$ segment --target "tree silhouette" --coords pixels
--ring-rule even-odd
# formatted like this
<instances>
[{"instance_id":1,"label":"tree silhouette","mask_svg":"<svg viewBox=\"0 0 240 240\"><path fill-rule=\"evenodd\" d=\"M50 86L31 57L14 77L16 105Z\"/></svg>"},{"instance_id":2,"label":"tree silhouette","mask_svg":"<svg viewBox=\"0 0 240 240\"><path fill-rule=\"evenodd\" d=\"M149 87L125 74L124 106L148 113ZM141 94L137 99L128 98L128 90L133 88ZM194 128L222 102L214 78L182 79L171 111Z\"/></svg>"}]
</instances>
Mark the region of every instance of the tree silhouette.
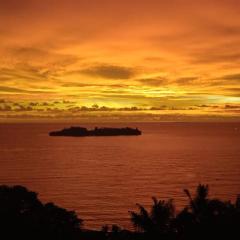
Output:
<instances>
[{"instance_id":1,"label":"tree silhouette","mask_svg":"<svg viewBox=\"0 0 240 240\"><path fill-rule=\"evenodd\" d=\"M138 213L132 211L130 212L131 218L131 220L133 224L136 229L145 233L153 235L166 235L170 233L172 220L174 219L175 213L175 209L172 200L164 201L158 201L154 196L153 199L153 204L150 211L148 212L142 205L138 204L137 205L139 209Z\"/></svg>"},{"instance_id":2,"label":"tree silhouette","mask_svg":"<svg viewBox=\"0 0 240 240\"><path fill-rule=\"evenodd\" d=\"M52 240L78 239L82 220L78 219L75 213L64 209L57 206L52 203L43 204L39 200L36 193L27 190L25 187L19 186L7 187L9 186L0 186L0 237L4 235L4 239L16 239L16 235L20 239L54 239Z\"/></svg>"},{"instance_id":3,"label":"tree silhouette","mask_svg":"<svg viewBox=\"0 0 240 240\"><path fill-rule=\"evenodd\" d=\"M209 190L208 185L199 185L197 188L194 198L188 190L184 190L189 199L189 205L178 214L176 218L176 222L177 230L178 234L184 236L183 239L195 239L222 238L231 239L231 237L239 235L240 222L239 197L234 205L230 201L224 202L217 199L209 199Z\"/></svg>"},{"instance_id":4,"label":"tree silhouette","mask_svg":"<svg viewBox=\"0 0 240 240\"><path fill-rule=\"evenodd\" d=\"M0 238L6 240L21 239L30 240L41 240L45 239L58 240L75 240L79 239L90 240L150 240L156 239L169 240L177 240L228 239L240 239L240 196L238 196L235 202L225 201L209 198L209 189L207 185L199 185L193 197L189 190L184 190L189 200L188 205L182 210L176 213L174 205L172 200L164 201L153 198L153 203L149 211L144 206L137 204L138 208L138 212L130 211L131 220L136 230L135 232L122 229L116 225L112 225L111 229L105 226L101 231L82 231L82 220L78 218L75 212L69 211L59 207L52 203L43 203L37 198L37 194L28 190L24 187L20 186L15 186L11 187L5 186L0 186Z\"/></svg>"},{"instance_id":5,"label":"tree silhouette","mask_svg":"<svg viewBox=\"0 0 240 240\"><path fill-rule=\"evenodd\" d=\"M175 239L185 240L216 239L240 239L240 195L234 204L229 201L225 202L217 199L209 199L209 189L208 185L199 185L197 188L194 196L192 196L189 190L184 190L189 200L189 204L182 210L175 214L174 206L172 200L166 201L159 201L155 198L153 198L153 204L150 211L147 211L143 206L138 204L139 212L130 212L132 222L137 231L145 233L145 239Z\"/></svg>"}]
</instances>

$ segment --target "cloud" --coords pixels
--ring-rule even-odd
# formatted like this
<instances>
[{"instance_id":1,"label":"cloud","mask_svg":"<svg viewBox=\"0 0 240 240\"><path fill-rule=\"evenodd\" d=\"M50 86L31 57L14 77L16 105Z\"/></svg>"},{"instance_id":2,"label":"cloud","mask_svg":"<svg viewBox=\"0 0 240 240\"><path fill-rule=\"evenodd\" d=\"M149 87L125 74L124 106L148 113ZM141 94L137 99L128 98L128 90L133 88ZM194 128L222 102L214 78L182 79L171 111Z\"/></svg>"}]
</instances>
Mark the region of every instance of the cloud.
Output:
<instances>
[{"instance_id":1,"label":"cloud","mask_svg":"<svg viewBox=\"0 0 240 240\"><path fill-rule=\"evenodd\" d=\"M86 83L70 82L66 82L68 83L63 83L62 86L65 87L79 88L92 87L100 87L117 88L123 88L127 87L127 85L121 84L106 84L90 83Z\"/></svg>"},{"instance_id":2,"label":"cloud","mask_svg":"<svg viewBox=\"0 0 240 240\"><path fill-rule=\"evenodd\" d=\"M155 87L167 85L168 83L168 79L163 77L158 77L154 78L150 78L142 79L138 79L137 81L146 86L155 86Z\"/></svg>"},{"instance_id":3,"label":"cloud","mask_svg":"<svg viewBox=\"0 0 240 240\"><path fill-rule=\"evenodd\" d=\"M30 101L29 106L34 107L39 105L39 103L37 102L31 102Z\"/></svg>"},{"instance_id":4,"label":"cloud","mask_svg":"<svg viewBox=\"0 0 240 240\"><path fill-rule=\"evenodd\" d=\"M126 67L113 65L97 65L99 66L95 66L79 71L79 73L80 73L95 77L98 77L110 79L129 79L135 75L135 73L134 69Z\"/></svg>"},{"instance_id":5,"label":"cloud","mask_svg":"<svg viewBox=\"0 0 240 240\"><path fill-rule=\"evenodd\" d=\"M103 84L99 84L83 83L67 82L68 83L63 83L62 86L65 87L78 88L93 87L98 87L107 86Z\"/></svg>"},{"instance_id":6,"label":"cloud","mask_svg":"<svg viewBox=\"0 0 240 240\"><path fill-rule=\"evenodd\" d=\"M225 80L239 80L240 82L240 73L236 73L238 74L233 74L225 75L218 79Z\"/></svg>"},{"instance_id":7,"label":"cloud","mask_svg":"<svg viewBox=\"0 0 240 240\"><path fill-rule=\"evenodd\" d=\"M52 79L51 77L53 74L53 72L48 70L49 69L44 69L27 65L18 65L12 68L0 68L0 79L5 81L18 80L24 81L24 80L32 82L35 80L39 82L42 81L44 82Z\"/></svg>"},{"instance_id":8,"label":"cloud","mask_svg":"<svg viewBox=\"0 0 240 240\"><path fill-rule=\"evenodd\" d=\"M201 108L207 108L211 106L212 105L201 104L203 105L196 105L196 107Z\"/></svg>"},{"instance_id":9,"label":"cloud","mask_svg":"<svg viewBox=\"0 0 240 240\"><path fill-rule=\"evenodd\" d=\"M0 112L11 111L12 110L11 106L4 104L5 105L0 105Z\"/></svg>"},{"instance_id":10,"label":"cloud","mask_svg":"<svg viewBox=\"0 0 240 240\"><path fill-rule=\"evenodd\" d=\"M32 107L28 106L19 105L18 108L14 109L15 112L24 112L33 111L34 109Z\"/></svg>"},{"instance_id":11,"label":"cloud","mask_svg":"<svg viewBox=\"0 0 240 240\"><path fill-rule=\"evenodd\" d=\"M182 85L192 84L192 83L200 78L196 77L181 77L183 78L179 78L176 80L177 84Z\"/></svg>"},{"instance_id":12,"label":"cloud","mask_svg":"<svg viewBox=\"0 0 240 240\"><path fill-rule=\"evenodd\" d=\"M225 25L224 23L218 24L214 23L210 29L210 30L216 32L214 33L219 33L220 36L237 37L240 37L240 29L238 24Z\"/></svg>"},{"instance_id":13,"label":"cloud","mask_svg":"<svg viewBox=\"0 0 240 240\"><path fill-rule=\"evenodd\" d=\"M177 83L175 84L181 85L194 84L192 83L199 79L198 77L185 77L179 78L175 80L174 81L165 77L156 77L154 78L138 79L137 81L141 83L142 85L156 87L162 86L166 86L171 85Z\"/></svg>"},{"instance_id":14,"label":"cloud","mask_svg":"<svg viewBox=\"0 0 240 240\"><path fill-rule=\"evenodd\" d=\"M30 91L26 90L12 87L0 86L0 92L16 93L27 93Z\"/></svg>"},{"instance_id":15,"label":"cloud","mask_svg":"<svg viewBox=\"0 0 240 240\"><path fill-rule=\"evenodd\" d=\"M240 87L231 87L229 88L225 88L225 91L230 91L231 92L240 94ZM240 95L239 94L239 96L240 96Z\"/></svg>"},{"instance_id":16,"label":"cloud","mask_svg":"<svg viewBox=\"0 0 240 240\"><path fill-rule=\"evenodd\" d=\"M224 75L216 78L210 79L213 81L209 82L210 87L211 86L224 86L224 89L227 94L228 91L233 92L239 92L240 87L236 87L240 82L240 74L238 73L234 74L230 74Z\"/></svg>"},{"instance_id":17,"label":"cloud","mask_svg":"<svg viewBox=\"0 0 240 240\"><path fill-rule=\"evenodd\" d=\"M225 107L225 109L239 109L240 111L240 105L234 105L226 104Z\"/></svg>"},{"instance_id":18,"label":"cloud","mask_svg":"<svg viewBox=\"0 0 240 240\"><path fill-rule=\"evenodd\" d=\"M30 60L30 58L45 58L49 56L49 52L45 50L40 49L31 47L14 47L16 48L11 48L7 49L11 55L16 55L18 58L18 55L20 55L22 59L27 60L25 59Z\"/></svg>"},{"instance_id":19,"label":"cloud","mask_svg":"<svg viewBox=\"0 0 240 240\"><path fill-rule=\"evenodd\" d=\"M211 45L207 47L200 47L191 52L192 63L195 64L226 64L239 63L240 61L240 52L238 48L233 48L240 43L236 43L234 42L231 44L217 44L213 46Z\"/></svg>"},{"instance_id":20,"label":"cloud","mask_svg":"<svg viewBox=\"0 0 240 240\"><path fill-rule=\"evenodd\" d=\"M108 107L127 107L132 106L161 109L161 106L174 107L179 109L191 107L196 105L223 104L231 104L239 101L240 26L240 20L238 12L240 1L234 0L206 0L200 1L184 0L158 1L154 0L130 1L95 0L89 1L64 0L60 1L8 0L0 0L0 95L8 101L19 101L24 107L31 106L36 112L54 108L62 109L75 108L76 112L82 103L89 107L94 103ZM63 103L62 99L74 99L75 103ZM19 107L6 102L14 109ZM198 107L199 112L206 109ZM28 106L26 101L32 102ZM34 102L39 101L39 105Z\"/></svg>"},{"instance_id":21,"label":"cloud","mask_svg":"<svg viewBox=\"0 0 240 240\"><path fill-rule=\"evenodd\" d=\"M15 63L23 63L26 65L30 65L34 66L43 67L51 66L51 68L59 68L67 66L78 62L79 58L79 57L73 55L67 54L62 54L51 51L46 48L44 49L32 47L12 47L10 48L6 48L5 52L8 57L9 55L9 58L14 58Z\"/></svg>"},{"instance_id":22,"label":"cloud","mask_svg":"<svg viewBox=\"0 0 240 240\"><path fill-rule=\"evenodd\" d=\"M46 93L45 91L33 90L27 90L14 87L12 87L0 86L0 92L7 93L29 93L33 94L35 93L37 94Z\"/></svg>"},{"instance_id":23,"label":"cloud","mask_svg":"<svg viewBox=\"0 0 240 240\"><path fill-rule=\"evenodd\" d=\"M104 106L99 106L95 104L93 106L89 107L84 106L78 107L72 107L67 109L68 111L73 112L103 112L110 111L108 112L117 111L127 111L125 112L134 111L143 111L147 110L139 107L134 106L132 107L122 107L117 108Z\"/></svg>"}]
</instances>

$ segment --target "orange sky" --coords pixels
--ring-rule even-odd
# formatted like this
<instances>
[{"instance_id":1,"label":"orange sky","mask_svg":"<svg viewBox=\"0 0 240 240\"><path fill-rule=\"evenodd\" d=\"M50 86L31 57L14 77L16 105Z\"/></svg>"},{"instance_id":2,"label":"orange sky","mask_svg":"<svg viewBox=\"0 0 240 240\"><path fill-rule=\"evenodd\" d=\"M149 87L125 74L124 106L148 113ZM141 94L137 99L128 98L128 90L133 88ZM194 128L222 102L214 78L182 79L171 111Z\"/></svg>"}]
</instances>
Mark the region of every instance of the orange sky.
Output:
<instances>
[{"instance_id":1,"label":"orange sky","mask_svg":"<svg viewBox=\"0 0 240 240\"><path fill-rule=\"evenodd\" d=\"M238 119L240 111L240 0L170 0L166 1L156 0L46 0L0 0L0 117L6 119L75 117L86 119L99 116L105 119L165 120L185 119L207 119L212 117L219 120L226 119Z\"/></svg>"}]
</instances>

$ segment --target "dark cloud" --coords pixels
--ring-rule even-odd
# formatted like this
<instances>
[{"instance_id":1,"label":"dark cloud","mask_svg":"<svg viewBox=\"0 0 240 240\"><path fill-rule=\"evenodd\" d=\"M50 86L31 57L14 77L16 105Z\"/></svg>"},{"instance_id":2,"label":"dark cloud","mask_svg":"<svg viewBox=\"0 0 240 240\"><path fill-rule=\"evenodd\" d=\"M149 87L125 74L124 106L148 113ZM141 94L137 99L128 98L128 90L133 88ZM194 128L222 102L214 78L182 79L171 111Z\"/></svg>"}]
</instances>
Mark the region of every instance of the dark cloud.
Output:
<instances>
[{"instance_id":1,"label":"dark cloud","mask_svg":"<svg viewBox=\"0 0 240 240\"><path fill-rule=\"evenodd\" d=\"M198 105L195 107L202 108L206 108L210 107L210 105L202 104L203 105Z\"/></svg>"},{"instance_id":2,"label":"dark cloud","mask_svg":"<svg viewBox=\"0 0 240 240\"><path fill-rule=\"evenodd\" d=\"M35 90L28 90L12 87L0 86L0 92L9 93L28 93L35 94L33 93L40 94L45 93L47 92Z\"/></svg>"},{"instance_id":3,"label":"dark cloud","mask_svg":"<svg viewBox=\"0 0 240 240\"><path fill-rule=\"evenodd\" d=\"M211 30L213 30L217 31L223 36L225 35L233 37L239 37L240 35L240 26L238 25L227 26L219 25L219 26L218 28L215 24Z\"/></svg>"},{"instance_id":4,"label":"dark cloud","mask_svg":"<svg viewBox=\"0 0 240 240\"><path fill-rule=\"evenodd\" d=\"M16 48L12 48L8 49L9 53L13 54L11 55L16 55L18 58L18 55L20 55L22 59L38 58L44 58L49 56L49 52L45 50L40 49L31 47L14 47Z\"/></svg>"},{"instance_id":5,"label":"dark cloud","mask_svg":"<svg viewBox=\"0 0 240 240\"><path fill-rule=\"evenodd\" d=\"M135 73L134 69L120 66L112 65L97 65L99 66L95 66L79 71L79 73L86 74L86 75L98 77L112 79L129 79L135 75Z\"/></svg>"},{"instance_id":6,"label":"dark cloud","mask_svg":"<svg viewBox=\"0 0 240 240\"><path fill-rule=\"evenodd\" d=\"M233 87L231 88L225 88L226 92L227 91L240 92L240 87Z\"/></svg>"},{"instance_id":7,"label":"dark cloud","mask_svg":"<svg viewBox=\"0 0 240 240\"><path fill-rule=\"evenodd\" d=\"M164 105L157 107L151 107L150 111L151 110L157 111L160 110L167 110L168 108L168 106Z\"/></svg>"},{"instance_id":8,"label":"dark cloud","mask_svg":"<svg viewBox=\"0 0 240 240\"><path fill-rule=\"evenodd\" d=\"M13 79L9 76L2 76L0 72L0 81L3 82L7 82L12 80Z\"/></svg>"},{"instance_id":9,"label":"dark cloud","mask_svg":"<svg viewBox=\"0 0 240 240\"><path fill-rule=\"evenodd\" d=\"M34 107L39 105L39 103L37 102L31 102L30 101L29 106Z\"/></svg>"},{"instance_id":10,"label":"dark cloud","mask_svg":"<svg viewBox=\"0 0 240 240\"><path fill-rule=\"evenodd\" d=\"M63 87L70 87L77 88L92 87L100 87L105 85L100 84L96 84L80 83L69 82L67 83L62 84Z\"/></svg>"},{"instance_id":11,"label":"dark cloud","mask_svg":"<svg viewBox=\"0 0 240 240\"><path fill-rule=\"evenodd\" d=\"M195 50L191 53L192 59L192 63L197 64L220 64L225 63L223 64L230 63L236 63L240 62L240 51L232 47L236 45L237 44L234 43L230 44L217 44L219 45L209 47L204 49L200 48L196 50Z\"/></svg>"},{"instance_id":12,"label":"dark cloud","mask_svg":"<svg viewBox=\"0 0 240 240\"><path fill-rule=\"evenodd\" d=\"M13 47L15 48L10 48L6 49L7 52L10 57L14 57L15 61L22 63L22 62L26 64L32 65L43 66L51 65L51 68L58 68L65 67L74 63L78 62L79 58L73 55L56 53L47 49L43 49L31 47Z\"/></svg>"},{"instance_id":13,"label":"dark cloud","mask_svg":"<svg viewBox=\"0 0 240 240\"><path fill-rule=\"evenodd\" d=\"M28 93L29 91L22 89L12 87L0 86L0 92L4 92L15 93Z\"/></svg>"},{"instance_id":14,"label":"dark cloud","mask_svg":"<svg viewBox=\"0 0 240 240\"><path fill-rule=\"evenodd\" d=\"M155 87L167 85L168 83L168 79L163 77L157 77L155 78L150 78L142 79L138 79L137 81L144 85L149 86L155 86Z\"/></svg>"},{"instance_id":15,"label":"dark cloud","mask_svg":"<svg viewBox=\"0 0 240 240\"><path fill-rule=\"evenodd\" d=\"M212 104L203 104L199 105L193 106L199 109L202 109L200 108L205 109L216 109L214 110L221 108L221 106Z\"/></svg>"},{"instance_id":16,"label":"dark cloud","mask_svg":"<svg viewBox=\"0 0 240 240\"><path fill-rule=\"evenodd\" d=\"M47 69L43 69L26 65L23 65L19 66L19 65L13 68L1 68L0 71L0 79L3 80L7 81L14 80L19 80L23 81L24 80L31 81L31 82L35 80L39 82L42 81L50 80L53 73Z\"/></svg>"},{"instance_id":17,"label":"dark cloud","mask_svg":"<svg viewBox=\"0 0 240 240\"><path fill-rule=\"evenodd\" d=\"M214 54L206 53L206 55L199 55L195 61L192 62L197 63L206 63L204 64L213 63L227 63L225 62L231 63L236 61L239 62L240 60L240 53L231 53L221 54L216 53Z\"/></svg>"},{"instance_id":18,"label":"dark cloud","mask_svg":"<svg viewBox=\"0 0 240 240\"><path fill-rule=\"evenodd\" d=\"M145 61L156 62L162 62L166 61L166 59L162 57L148 57L144 58Z\"/></svg>"},{"instance_id":19,"label":"dark cloud","mask_svg":"<svg viewBox=\"0 0 240 240\"><path fill-rule=\"evenodd\" d=\"M63 105L64 104L75 104L76 102L75 101L67 100L62 100ZM54 104L56 103L60 103L62 102L56 102L55 100Z\"/></svg>"},{"instance_id":20,"label":"dark cloud","mask_svg":"<svg viewBox=\"0 0 240 240\"><path fill-rule=\"evenodd\" d=\"M225 91L229 91L226 93L226 95L236 97L240 97L240 88L236 88L238 87L234 88L225 88Z\"/></svg>"},{"instance_id":21,"label":"dark cloud","mask_svg":"<svg viewBox=\"0 0 240 240\"><path fill-rule=\"evenodd\" d=\"M224 75L223 76L212 79L209 80L211 80L208 85L211 86L216 86L220 87L220 86L224 87L225 92L226 91L235 92L239 92L240 88L236 87L239 83L240 81L240 74L238 73L234 74L230 74ZM232 85L232 87L227 87L230 85Z\"/></svg>"},{"instance_id":22,"label":"dark cloud","mask_svg":"<svg viewBox=\"0 0 240 240\"><path fill-rule=\"evenodd\" d=\"M18 108L14 109L14 111L18 112L33 111L34 109L30 106L19 105Z\"/></svg>"},{"instance_id":23,"label":"dark cloud","mask_svg":"<svg viewBox=\"0 0 240 240\"><path fill-rule=\"evenodd\" d=\"M2 105L0 105L0 110L1 112L10 111L12 110L12 107L6 104Z\"/></svg>"},{"instance_id":24,"label":"dark cloud","mask_svg":"<svg viewBox=\"0 0 240 240\"><path fill-rule=\"evenodd\" d=\"M214 37L216 38L226 36L230 39L234 39L235 37L237 40L240 35L240 27L238 22L227 23L227 21L221 21L223 22L215 21L209 21L209 19L204 19L200 24L200 26L204 29L205 33L209 33Z\"/></svg>"},{"instance_id":25,"label":"dark cloud","mask_svg":"<svg viewBox=\"0 0 240 240\"><path fill-rule=\"evenodd\" d=\"M85 106L77 107L68 108L68 111L73 112L96 112L113 111L141 111L146 110L145 108L137 107L136 106L130 107L124 107L116 108L104 106L99 106L96 104L92 105L94 106L88 107Z\"/></svg>"},{"instance_id":26,"label":"dark cloud","mask_svg":"<svg viewBox=\"0 0 240 240\"><path fill-rule=\"evenodd\" d=\"M63 83L62 86L65 87L81 88L88 87L100 87L117 88L123 88L127 87L127 85L121 84L105 84L89 83L81 83L73 82L69 82L67 83Z\"/></svg>"},{"instance_id":27,"label":"dark cloud","mask_svg":"<svg viewBox=\"0 0 240 240\"><path fill-rule=\"evenodd\" d=\"M233 74L225 75L218 79L223 80L239 80L240 82L240 73L236 73L238 74Z\"/></svg>"},{"instance_id":28,"label":"dark cloud","mask_svg":"<svg viewBox=\"0 0 240 240\"><path fill-rule=\"evenodd\" d=\"M225 109L239 109L240 111L240 105L234 105L226 104L225 107Z\"/></svg>"},{"instance_id":29,"label":"dark cloud","mask_svg":"<svg viewBox=\"0 0 240 240\"><path fill-rule=\"evenodd\" d=\"M53 106L53 103L47 102L43 102L38 105L40 105L44 107L51 106Z\"/></svg>"},{"instance_id":30,"label":"dark cloud","mask_svg":"<svg viewBox=\"0 0 240 240\"><path fill-rule=\"evenodd\" d=\"M191 84L195 81L199 79L198 77L181 77L183 78L179 78L176 80L177 84L182 85Z\"/></svg>"},{"instance_id":31,"label":"dark cloud","mask_svg":"<svg viewBox=\"0 0 240 240\"><path fill-rule=\"evenodd\" d=\"M187 95L190 96L208 96L209 94L209 92L188 92Z\"/></svg>"}]
</instances>

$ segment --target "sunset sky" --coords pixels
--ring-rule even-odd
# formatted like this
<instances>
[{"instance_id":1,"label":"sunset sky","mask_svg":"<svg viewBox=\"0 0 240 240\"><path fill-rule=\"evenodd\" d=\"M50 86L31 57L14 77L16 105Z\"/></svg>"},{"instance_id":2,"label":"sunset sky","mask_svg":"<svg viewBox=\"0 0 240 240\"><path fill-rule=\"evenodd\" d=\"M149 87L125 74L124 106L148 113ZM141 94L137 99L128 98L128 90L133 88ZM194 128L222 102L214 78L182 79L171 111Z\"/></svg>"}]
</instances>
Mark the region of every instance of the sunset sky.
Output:
<instances>
[{"instance_id":1,"label":"sunset sky","mask_svg":"<svg viewBox=\"0 0 240 240\"><path fill-rule=\"evenodd\" d=\"M183 0L81 0L0 0L0 118L6 120L10 119L49 118L65 118L74 117L86 120L90 118L137 120L218 119L238 119L240 115L240 0L203 0L199 1Z\"/></svg>"}]
</instances>

